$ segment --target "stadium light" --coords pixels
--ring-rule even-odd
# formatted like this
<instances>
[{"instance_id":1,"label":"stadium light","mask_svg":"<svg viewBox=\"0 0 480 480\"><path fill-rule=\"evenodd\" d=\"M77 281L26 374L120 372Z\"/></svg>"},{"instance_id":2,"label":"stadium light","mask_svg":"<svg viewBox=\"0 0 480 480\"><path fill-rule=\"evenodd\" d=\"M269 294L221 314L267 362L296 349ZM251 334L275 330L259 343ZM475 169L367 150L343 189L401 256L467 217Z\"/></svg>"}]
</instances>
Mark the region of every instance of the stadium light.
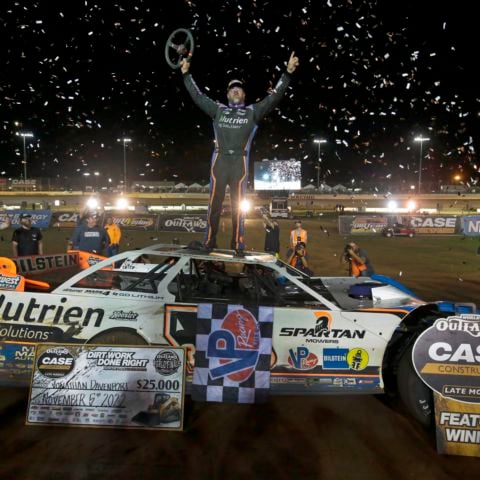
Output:
<instances>
[{"instance_id":1,"label":"stadium light","mask_svg":"<svg viewBox=\"0 0 480 480\"><path fill-rule=\"evenodd\" d=\"M252 206L251 202L247 199L245 199L240 202L240 209L243 214L247 213L251 210Z\"/></svg>"},{"instance_id":2,"label":"stadium light","mask_svg":"<svg viewBox=\"0 0 480 480\"><path fill-rule=\"evenodd\" d=\"M99 202L96 197L91 197L86 201L86 205L89 210L94 211L98 209L99 207Z\"/></svg>"},{"instance_id":3,"label":"stadium light","mask_svg":"<svg viewBox=\"0 0 480 480\"><path fill-rule=\"evenodd\" d=\"M410 199L407 203L407 210L410 212L415 211L417 207L417 205L415 201L411 200Z\"/></svg>"},{"instance_id":4,"label":"stadium light","mask_svg":"<svg viewBox=\"0 0 480 480\"><path fill-rule=\"evenodd\" d=\"M397 209L398 207L398 203L396 201L392 200L390 200L387 205L388 209L391 211L393 211Z\"/></svg>"},{"instance_id":5,"label":"stadium light","mask_svg":"<svg viewBox=\"0 0 480 480\"><path fill-rule=\"evenodd\" d=\"M422 193L421 192L422 167L423 151L423 142L431 140L430 139L430 138L419 136L420 137L415 137L414 140L416 142L420 142L420 154L419 169L418 190L418 194Z\"/></svg>"},{"instance_id":6,"label":"stadium light","mask_svg":"<svg viewBox=\"0 0 480 480\"><path fill-rule=\"evenodd\" d=\"M317 190L319 190L320 184L319 186L320 173L321 153L321 144L323 143L327 143L327 140L318 138L320 139L314 139L314 143L318 144L318 156L317 175Z\"/></svg>"},{"instance_id":7,"label":"stadium light","mask_svg":"<svg viewBox=\"0 0 480 480\"><path fill-rule=\"evenodd\" d=\"M132 140L129 138L122 137L122 138L117 139L118 142L122 142L123 144L123 154L124 174L124 193L128 192L127 191L127 181L126 152L126 144L131 142Z\"/></svg>"},{"instance_id":8,"label":"stadium light","mask_svg":"<svg viewBox=\"0 0 480 480\"><path fill-rule=\"evenodd\" d=\"M23 139L23 155L24 175L24 180L26 186L27 174L27 165L26 144L26 138L32 138L35 136L31 133L29 132L17 132L16 134L17 136L21 136Z\"/></svg>"},{"instance_id":9,"label":"stadium light","mask_svg":"<svg viewBox=\"0 0 480 480\"><path fill-rule=\"evenodd\" d=\"M129 206L128 201L125 197L120 197L116 202L116 207L121 210L129 209L128 208Z\"/></svg>"}]
</instances>

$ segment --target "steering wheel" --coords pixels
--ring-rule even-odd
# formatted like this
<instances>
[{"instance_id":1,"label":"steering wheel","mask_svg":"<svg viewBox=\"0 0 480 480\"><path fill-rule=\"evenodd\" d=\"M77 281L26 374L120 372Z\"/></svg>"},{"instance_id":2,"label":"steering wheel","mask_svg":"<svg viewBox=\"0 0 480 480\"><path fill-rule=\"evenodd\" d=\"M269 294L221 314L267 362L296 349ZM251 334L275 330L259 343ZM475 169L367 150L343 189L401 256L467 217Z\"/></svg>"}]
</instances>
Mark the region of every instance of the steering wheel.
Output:
<instances>
[{"instance_id":1,"label":"steering wheel","mask_svg":"<svg viewBox=\"0 0 480 480\"><path fill-rule=\"evenodd\" d=\"M171 68L176 69L180 68L182 59L185 57L189 62L194 52L194 42L192 33L186 29L181 28L174 31L169 37L165 46L165 56L167 63ZM170 56L172 49L178 57L175 61Z\"/></svg>"}]
</instances>

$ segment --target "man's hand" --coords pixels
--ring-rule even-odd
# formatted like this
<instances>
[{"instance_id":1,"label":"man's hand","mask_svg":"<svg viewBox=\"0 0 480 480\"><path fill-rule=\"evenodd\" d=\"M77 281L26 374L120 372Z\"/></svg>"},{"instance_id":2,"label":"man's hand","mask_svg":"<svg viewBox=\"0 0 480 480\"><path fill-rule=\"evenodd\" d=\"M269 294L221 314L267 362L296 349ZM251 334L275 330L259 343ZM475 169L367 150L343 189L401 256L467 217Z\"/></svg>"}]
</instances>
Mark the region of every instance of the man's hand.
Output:
<instances>
[{"instance_id":1,"label":"man's hand","mask_svg":"<svg viewBox=\"0 0 480 480\"><path fill-rule=\"evenodd\" d=\"M292 73L294 72L299 65L299 61L298 57L295 56L295 52L292 52L287 65L287 72L291 74Z\"/></svg>"},{"instance_id":2,"label":"man's hand","mask_svg":"<svg viewBox=\"0 0 480 480\"><path fill-rule=\"evenodd\" d=\"M189 71L190 66L190 62L186 59L185 58L181 60L181 73L183 74L187 74Z\"/></svg>"}]
</instances>

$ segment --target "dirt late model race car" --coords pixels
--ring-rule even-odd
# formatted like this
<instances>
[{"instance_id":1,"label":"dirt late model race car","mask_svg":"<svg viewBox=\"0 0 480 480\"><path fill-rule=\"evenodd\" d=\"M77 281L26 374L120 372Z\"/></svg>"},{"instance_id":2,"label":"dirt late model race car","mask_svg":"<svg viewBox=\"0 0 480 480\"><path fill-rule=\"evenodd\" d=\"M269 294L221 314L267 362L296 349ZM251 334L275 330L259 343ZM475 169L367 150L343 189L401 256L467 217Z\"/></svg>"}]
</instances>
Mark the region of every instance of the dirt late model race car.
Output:
<instances>
[{"instance_id":1,"label":"dirt late model race car","mask_svg":"<svg viewBox=\"0 0 480 480\"><path fill-rule=\"evenodd\" d=\"M29 379L27 370L32 367L33 345L39 342L182 346L188 350L187 380L191 381L194 366L197 308L199 304L217 304L269 306L273 312L272 355L270 373L270 394L331 394L397 392L414 418L427 425L432 419L431 392L415 373L411 361L411 349L415 338L438 318L457 313L476 313L476 305L445 302L428 303L419 299L404 286L386 277L364 278L338 277L308 277L269 254L252 252L239 256L228 250L203 251L176 245L157 245L145 249L126 252L102 261L80 272L49 292L10 291L8 282L0 294L0 371L4 381L12 380L23 369L23 380ZM16 347L15 358L8 363L8 349Z\"/></svg>"}]
</instances>

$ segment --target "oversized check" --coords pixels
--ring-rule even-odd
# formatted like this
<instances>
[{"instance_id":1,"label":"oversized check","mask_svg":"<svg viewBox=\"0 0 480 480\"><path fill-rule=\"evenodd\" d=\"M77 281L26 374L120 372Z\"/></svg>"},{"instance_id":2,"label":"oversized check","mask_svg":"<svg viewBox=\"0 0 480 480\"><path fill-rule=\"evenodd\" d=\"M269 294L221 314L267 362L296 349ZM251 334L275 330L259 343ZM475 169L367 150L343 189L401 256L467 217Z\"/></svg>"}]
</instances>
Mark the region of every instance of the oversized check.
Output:
<instances>
[{"instance_id":1,"label":"oversized check","mask_svg":"<svg viewBox=\"0 0 480 480\"><path fill-rule=\"evenodd\" d=\"M129 347L116 346L37 344L26 423L30 425L40 424L106 427L146 428L179 430L183 429L184 394L185 390L185 351L181 348L145 347L141 346Z\"/></svg>"}]
</instances>

